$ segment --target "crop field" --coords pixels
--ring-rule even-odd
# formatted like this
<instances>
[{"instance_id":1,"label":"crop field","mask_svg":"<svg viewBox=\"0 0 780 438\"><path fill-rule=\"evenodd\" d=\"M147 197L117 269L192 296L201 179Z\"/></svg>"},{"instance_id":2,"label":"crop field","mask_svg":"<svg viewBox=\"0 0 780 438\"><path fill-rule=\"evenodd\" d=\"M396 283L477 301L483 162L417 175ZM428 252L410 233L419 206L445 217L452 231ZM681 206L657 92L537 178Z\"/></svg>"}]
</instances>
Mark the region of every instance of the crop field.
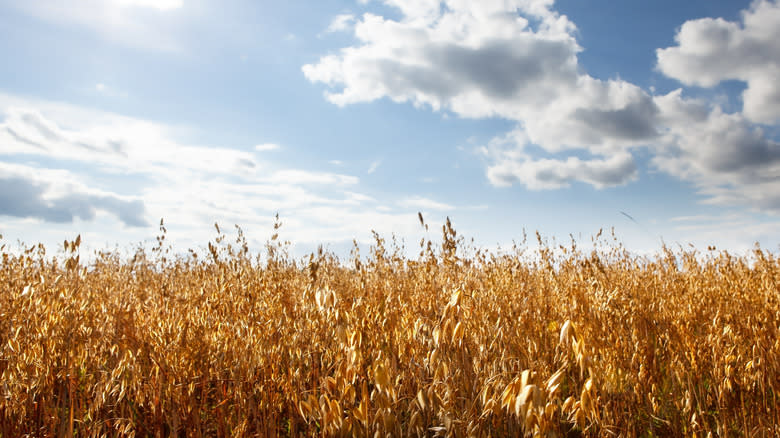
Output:
<instances>
[{"instance_id":1,"label":"crop field","mask_svg":"<svg viewBox=\"0 0 780 438\"><path fill-rule=\"evenodd\" d=\"M660 248L655 256L633 256L610 237L594 236L592 246L523 243L498 254L472 247L446 222L437 242L422 240L415 258L394 241L377 236L369 250L341 260L324 250L296 260L275 233L261 255L251 253L240 230L235 240L220 233L204 253L177 254L166 245L164 232L158 239L159 245L126 258L107 251L85 261L77 239L49 252L38 244L21 251L2 250L0 269L0 437L39 436L451 436L455 437L546 436L780 436L780 262L771 251L757 249L741 257L713 249Z\"/></svg>"}]
</instances>

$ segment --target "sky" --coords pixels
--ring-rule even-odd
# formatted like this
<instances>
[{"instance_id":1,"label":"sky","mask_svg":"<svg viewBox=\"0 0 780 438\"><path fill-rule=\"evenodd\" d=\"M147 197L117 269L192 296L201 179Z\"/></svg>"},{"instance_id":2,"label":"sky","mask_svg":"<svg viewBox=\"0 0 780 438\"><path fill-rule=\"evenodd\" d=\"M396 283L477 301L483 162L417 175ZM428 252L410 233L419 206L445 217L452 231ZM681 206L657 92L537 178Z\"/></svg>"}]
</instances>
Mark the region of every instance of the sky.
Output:
<instances>
[{"instance_id":1,"label":"sky","mask_svg":"<svg viewBox=\"0 0 780 438\"><path fill-rule=\"evenodd\" d=\"M535 231L555 242L588 242L601 229L614 229L618 239L630 252L652 253L664 245L746 251L758 244L774 252L780 248L780 2L768 0L611 1L547 0L327 0L313 1L199 0L0 0L0 233L5 244L43 244L53 249L80 233L87 249L129 248L154 241L162 218L175 248L203 248L216 237L215 222L230 234L238 224L258 252L273 233L274 214L281 216L281 237L293 243L293 252L301 255L321 244L337 253L348 253L353 241L370 244L373 230L389 240L393 235L413 250L421 237L436 238L447 216L461 235L486 248L506 248ZM421 212L431 231L422 229L417 214Z\"/></svg>"}]
</instances>

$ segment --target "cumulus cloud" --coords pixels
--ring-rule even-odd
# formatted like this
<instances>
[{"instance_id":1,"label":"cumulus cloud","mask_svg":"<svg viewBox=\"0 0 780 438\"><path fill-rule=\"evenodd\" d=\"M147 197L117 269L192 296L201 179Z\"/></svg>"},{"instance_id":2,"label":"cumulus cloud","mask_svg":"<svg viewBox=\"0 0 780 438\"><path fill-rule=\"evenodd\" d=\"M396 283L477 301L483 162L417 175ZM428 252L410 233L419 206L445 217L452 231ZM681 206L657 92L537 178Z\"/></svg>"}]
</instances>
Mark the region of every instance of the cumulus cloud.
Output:
<instances>
[{"instance_id":1,"label":"cumulus cloud","mask_svg":"<svg viewBox=\"0 0 780 438\"><path fill-rule=\"evenodd\" d=\"M760 0L752 3L748 10L743 11L740 24L719 18L706 18L684 22L675 38L678 45L657 50L658 69L666 75L689 85L712 87L725 80L738 80L746 83L747 87L742 95L744 114L750 121L769 124L780 122L780 87L776 86L780 74L780 2L771 0Z\"/></svg>"},{"instance_id":2,"label":"cumulus cloud","mask_svg":"<svg viewBox=\"0 0 780 438\"><path fill-rule=\"evenodd\" d=\"M385 99L469 118L500 118L517 123L513 132L497 136L480 149L486 161L486 176L495 187L519 184L534 190L563 188L579 181L599 189L627 184L640 176L633 156L639 149L650 152L654 167L683 180L692 182L709 203L737 203L765 210L778 211L776 193L780 193L780 172L777 166L778 146L754 122L775 123L780 113L780 89L775 82L780 75L780 8L777 1L759 0L743 13L741 24L718 19L705 19L686 22L677 35L678 46L657 51L659 71L690 85L712 86L726 79L741 79L749 85L743 96L744 113L726 114L716 106L684 97L680 91L661 97L621 79L598 79L587 74L578 61L579 46L574 23L553 9L553 0L510 0L475 2L455 0L387 0L383 2L401 12L398 19L368 13L354 19L355 43L301 68L307 79L327 85L326 99L339 106Z\"/></svg>"},{"instance_id":3,"label":"cumulus cloud","mask_svg":"<svg viewBox=\"0 0 780 438\"><path fill-rule=\"evenodd\" d=\"M114 215L123 223L128 226L140 227L148 225L145 216L145 206L141 200L120 196L113 193L90 189L78 181L69 172L0 163L0 184L4 188L0 195L0 215L24 218L33 218L56 223L70 223L76 218L84 220L93 220L97 212L104 212Z\"/></svg>"},{"instance_id":4,"label":"cumulus cloud","mask_svg":"<svg viewBox=\"0 0 780 438\"><path fill-rule=\"evenodd\" d=\"M489 116L495 111L502 113L512 108L491 109L492 97L503 96L509 104L518 97L535 97L540 100L560 92L559 82L576 80L576 53L580 48L566 32L555 31L546 20L538 32L530 30L528 20L511 13L512 5L504 7L488 2L457 4L462 2L447 2L448 8L442 8L440 1L388 1L390 5L397 6L405 16L400 22L368 13L356 21L354 32L361 45L344 49L340 53L323 57L318 63L304 66L303 71L307 78L342 89L327 95L332 102L341 105L388 97L396 101L410 101L419 105L429 105L436 109L447 107L474 117ZM481 105L468 111L463 106L473 100L480 100Z\"/></svg>"},{"instance_id":5,"label":"cumulus cloud","mask_svg":"<svg viewBox=\"0 0 780 438\"><path fill-rule=\"evenodd\" d=\"M516 182L520 182L530 189L556 189L567 187L574 181L578 181L590 184L597 188L601 188L622 185L636 179L637 175L636 166L630 154L624 153L605 159L591 159L585 160L575 157L570 157L564 160L552 159L502 160L488 168L487 175L489 180L496 186L509 186Z\"/></svg>"},{"instance_id":6,"label":"cumulus cloud","mask_svg":"<svg viewBox=\"0 0 780 438\"><path fill-rule=\"evenodd\" d=\"M742 113L726 114L718 107L699 100L685 99L680 89L655 99L663 115L662 120L665 130L662 141L657 145L653 162L658 168L681 179L693 182L710 203L729 205L743 205L766 211L780 212L780 143L768 138L760 127L753 124Z\"/></svg>"},{"instance_id":7,"label":"cumulus cloud","mask_svg":"<svg viewBox=\"0 0 780 438\"><path fill-rule=\"evenodd\" d=\"M635 169L629 148L644 144L658 135L654 121L658 111L651 96L632 84L619 80L603 81L583 74L577 60L577 54L581 49L574 37L576 26L566 17L552 10L550 1L463 2L454 0L415 2L396 0L385 2L399 9L404 17L395 20L368 13L357 19L354 28L358 44L322 58L316 63L303 66L303 72L310 81L324 83L331 88L325 95L333 104L342 105L385 98L435 110L450 111L462 117L473 118L497 117L516 121L527 143L536 145L551 153L566 151L587 151L588 158L567 159L561 162L546 160L499 161L490 166L489 177L496 185L519 182L534 188L551 188L564 186L574 179L600 187L625 183L633 178ZM531 169L536 176L516 176ZM550 172L555 164L563 164L559 172ZM505 160L506 155L494 153L490 157ZM520 150L527 145L519 142L514 147Z\"/></svg>"},{"instance_id":8,"label":"cumulus cloud","mask_svg":"<svg viewBox=\"0 0 780 438\"><path fill-rule=\"evenodd\" d=\"M742 94L742 111L731 114L726 113L717 105L698 100L684 98L681 89L654 99L661 112L660 121L664 128L663 141L657 143L653 162L658 168L684 180L692 182L708 203L723 205L743 205L762 211L780 213L780 143L768 136L759 124L777 124L780 120L780 87L776 84L780 73L780 4L776 1L758 0L743 12L739 23L712 17L685 22L676 35L677 46L657 50L658 70L686 85L713 87L726 80L744 81L747 87Z\"/></svg>"}]
</instances>

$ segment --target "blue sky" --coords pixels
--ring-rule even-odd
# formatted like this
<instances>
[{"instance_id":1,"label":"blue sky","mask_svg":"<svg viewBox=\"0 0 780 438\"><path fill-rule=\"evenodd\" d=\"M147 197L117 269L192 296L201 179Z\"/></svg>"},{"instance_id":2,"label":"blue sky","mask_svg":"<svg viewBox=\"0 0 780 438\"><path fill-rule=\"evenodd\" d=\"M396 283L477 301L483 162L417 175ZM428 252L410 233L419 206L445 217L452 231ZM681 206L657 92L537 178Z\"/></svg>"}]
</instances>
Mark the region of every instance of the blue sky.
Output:
<instances>
[{"instance_id":1,"label":"blue sky","mask_svg":"<svg viewBox=\"0 0 780 438\"><path fill-rule=\"evenodd\" d=\"M372 229L387 237L393 232L412 248L423 234L416 215L419 210L431 225L440 225L448 215L460 233L489 248L510 246L525 230L567 242L570 234L585 242L600 229L613 227L628 249L641 253L657 250L662 242L743 251L757 243L776 251L780 237L780 6L777 1L606 1L494 0L477 2L420 0L294 1L126 0L0 1L0 231L5 241L42 242L50 246L81 233L89 248L124 247L155 238L161 216L176 247L196 249L215 237L214 222L228 229L240 224L257 250L271 234L273 215L278 212L284 222L282 236L294 242L300 253L321 243L344 253L354 239L369 243Z\"/></svg>"}]
</instances>

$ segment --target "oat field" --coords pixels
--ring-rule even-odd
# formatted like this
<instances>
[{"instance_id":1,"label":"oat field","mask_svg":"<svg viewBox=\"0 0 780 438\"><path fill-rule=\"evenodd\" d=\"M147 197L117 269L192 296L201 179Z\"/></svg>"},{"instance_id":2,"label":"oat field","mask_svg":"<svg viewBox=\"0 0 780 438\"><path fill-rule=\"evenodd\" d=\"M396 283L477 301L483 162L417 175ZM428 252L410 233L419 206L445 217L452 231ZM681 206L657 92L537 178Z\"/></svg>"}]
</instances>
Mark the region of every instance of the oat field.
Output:
<instances>
[{"instance_id":1,"label":"oat field","mask_svg":"<svg viewBox=\"0 0 780 438\"><path fill-rule=\"evenodd\" d=\"M592 246L522 243L501 253L480 250L458 236L448 220L436 242L422 240L415 258L399 244L378 236L368 252L341 259L323 250L295 260L277 234L270 239L263 254L250 254L244 236L228 240L221 232L204 253L177 253L165 245L164 227L155 248L137 251L132 258L104 252L86 262L76 239L58 249L36 246L13 252L3 245L0 269L0 437L39 436L368 436L514 437L519 436L780 436L780 260L770 251L758 249L743 257L712 249L660 248L656 256L633 256L610 237L594 236Z\"/></svg>"}]
</instances>

